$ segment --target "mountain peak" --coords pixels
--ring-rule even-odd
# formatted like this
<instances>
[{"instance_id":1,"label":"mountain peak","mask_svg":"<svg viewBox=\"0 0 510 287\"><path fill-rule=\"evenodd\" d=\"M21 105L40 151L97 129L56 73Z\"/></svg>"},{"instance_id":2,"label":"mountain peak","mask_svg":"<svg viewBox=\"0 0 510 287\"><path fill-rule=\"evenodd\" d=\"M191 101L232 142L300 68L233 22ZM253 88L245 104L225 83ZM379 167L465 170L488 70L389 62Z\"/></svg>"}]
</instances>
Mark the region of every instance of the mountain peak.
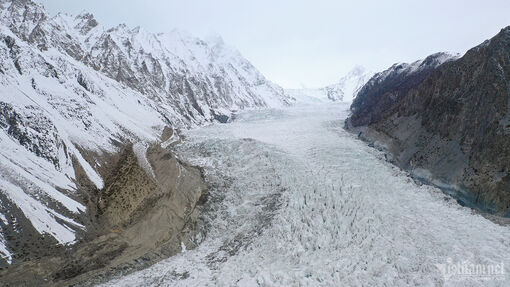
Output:
<instances>
[{"instance_id":1,"label":"mountain peak","mask_svg":"<svg viewBox=\"0 0 510 287\"><path fill-rule=\"evenodd\" d=\"M2 16L11 18L9 19L5 19L15 26L26 25L21 29L30 29L33 25L37 25L39 22L44 21L47 17L46 12L42 5L29 0L13 0L11 1L3 2L8 5L7 9L8 13L3 15Z\"/></svg>"},{"instance_id":2,"label":"mountain peak","mask_svg":"<svg viewBox=\"0 0 510 287\"><path fill-rule=\"evenodd\" d=\"M208 35L207 35L204 40L209 44L210 44L213 46L223 46L225 43L222 37L218 34L213 33Z\"/></svg>"},{"instance_id":3,"label":"mountain peak","mask_svg":"<svg viewBox=\"0 0 510 287\"><path fill-rule=\"evenodd\" d=\"M89 12L85 10L83 10L74 18L79 19L85 19L89 20L94 18L94 15Z\"/></svg>"},{"instance_id":4,"label":"mountain peak","mask_svg":"<svg viewBox=\"0 0 510 287\"><path fill-rule=\"evenodd\" d=\"M359 65L355 65L350 71L347 75L348 76L359 76L365 73L366 73L366 69L363 66Z\"/></svg>"},{"instance_id":5,"label":"mountain peak","mask_svg":"<svg viewBox=\"0 0 510 287\"><path fill-rule=\"evenodd\" d=\"M337 83L318 89L308 89L304 88L300 89L288 89L287 92L297 99L298 102L321 102L325 101L340 102L340 101L347 102L351 102L356 97L358 92L374 73L367 72L365 68L359 65L355 65L351 71L341 78Z\"/></svg>"},{"instance_id":6,"label":"mountain peak","mask_svg":"<svg viewBox=\"0 0 510 287\"><path fill-rule=\"evenodd\" d=\"M91 31L91 30L99 25L99 24L92 14L86 11L82 11L80 14L75 17L76 23L74 27L76 29L80 32L80 34L84 35Z\"/></svg>"},{"instance_id":7,"label":"mountain peak","mask_svg":"<svg viewBox=\"0 0 510 287\"><path fill-rule=\"evenodd\" d=\"M459 54L454 54L446 52L437 52L427 57L423 60L421 62L420 66L429 66L431 65L438 66L448 61L455 59L459 57Z\"/></svg>"}]
</instances>

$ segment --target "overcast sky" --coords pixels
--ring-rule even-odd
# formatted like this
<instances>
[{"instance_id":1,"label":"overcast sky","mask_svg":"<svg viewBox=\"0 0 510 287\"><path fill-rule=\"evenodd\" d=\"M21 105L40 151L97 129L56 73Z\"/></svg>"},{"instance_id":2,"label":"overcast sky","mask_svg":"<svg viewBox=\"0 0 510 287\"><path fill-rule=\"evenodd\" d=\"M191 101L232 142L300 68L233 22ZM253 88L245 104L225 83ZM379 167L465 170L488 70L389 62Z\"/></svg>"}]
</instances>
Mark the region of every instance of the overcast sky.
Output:
<instances>
[{"instance_id":1,"label":"overcast sky","mask_svg":"<svg viewBox=\"0 0 510 287\"><path fill-rule=\"evenodd\" d=\"M53 14L60 11L75 14L85 10L94 14L97 20L107 27L125 23L132 27L141 26L152 32L164 32L177 28L186 30L200 38L210 34L220 34L226 42L235 47L268 78L284 87L318 87L333 83L358 64L370 70L378 71L386 68L395 62L413 61L439 51L463 52L498 33L500 29L510 24L510 0L429 0L425 1L401 0L386 1L366 0L349 1L319 0L175 0L38 0Z\"/></svg>"}]
</instances>

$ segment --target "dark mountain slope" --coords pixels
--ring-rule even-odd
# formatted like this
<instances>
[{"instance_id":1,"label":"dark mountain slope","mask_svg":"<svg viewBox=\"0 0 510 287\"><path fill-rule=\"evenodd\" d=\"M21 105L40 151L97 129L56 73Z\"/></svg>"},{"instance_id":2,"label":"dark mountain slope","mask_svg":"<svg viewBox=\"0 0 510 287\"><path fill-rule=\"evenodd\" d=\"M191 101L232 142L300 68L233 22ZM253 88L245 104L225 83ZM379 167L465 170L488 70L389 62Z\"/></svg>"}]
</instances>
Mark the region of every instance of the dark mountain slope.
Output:
<instances>
[{"instance_id":1,"label":"dark mountain slope","mask_svg":"<svg viewBox=\"0 0 510 287\"><path fill-rule=\"evenodd\" d=\"M507 211L510 207L510 53L510 27L504 29L492 39L470 50L462 57L425 70L385 78L381 81L377 81L378 74L361 90L351 108L353 114L346 124L348 128L359 131L367 139L378 142L387 147L397 164L404 168L411 170L415 174L456 193L461 202L491 211Z\"/></svg>"}]
</instances>

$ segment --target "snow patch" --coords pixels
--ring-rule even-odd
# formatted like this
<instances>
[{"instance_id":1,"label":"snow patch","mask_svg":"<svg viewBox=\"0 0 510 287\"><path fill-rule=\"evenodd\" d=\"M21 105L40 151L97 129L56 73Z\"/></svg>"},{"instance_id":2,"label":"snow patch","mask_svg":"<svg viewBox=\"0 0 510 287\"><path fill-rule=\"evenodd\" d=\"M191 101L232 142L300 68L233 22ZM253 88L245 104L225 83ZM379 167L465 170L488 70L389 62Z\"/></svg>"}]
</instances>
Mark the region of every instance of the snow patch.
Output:
<instances>
[{"instance_id":1,"label":"snow patch","mask_svg":"<svg viewBox=\"0 0 510 287\"><path fill-rule=\"evenodd\" d=\"M133 145L133 150L138 160L139 165L150 175L155 179L155 175L151 165L146 156L148 147L148 143L142 142L138 142Z\"/></svg>"},{"instance_id":2,"label":"snow patch","mask_svg":"<svg viewBox=\"0 0 510 287\"><path fill-rule=\"evenodd\" d=\"M0 233L0 257L5 260L6 260L8 264L11 264L12 262L12 255L14 255L10 253L6 246L6 242L4 238L2 233Z\"/></svg>"},{"instance_id":3,"label":"snow patch","mask_svg":"<svg viewBox=\"0 0 510 287\"><path fill-rule=\"evenodd\" d=\"M7 197L15 203L27 216L36 230L42 234L47 234L52 236L61 244L73 243L75 239L75 232L70 228L60 223L55 219L63 219L67 222L83 227L72 220L63 216L48 208L35 199L26 194L22 189L0 178L0 192L4 193Z\"/></svg>"},{"instance_id":4,"label":"snow patch","mask_svg":"<svg viewBox=\"0 0 510 287\"><path fill-rule=\"evenodd\" d=\"M162 143L161 142L161 146L164 148L166 148L168 147L174 143L179 141L180 139L180 137L176 131L173 131L172 134L172 136L167 140Z\"/></svg>"}]
</instances>

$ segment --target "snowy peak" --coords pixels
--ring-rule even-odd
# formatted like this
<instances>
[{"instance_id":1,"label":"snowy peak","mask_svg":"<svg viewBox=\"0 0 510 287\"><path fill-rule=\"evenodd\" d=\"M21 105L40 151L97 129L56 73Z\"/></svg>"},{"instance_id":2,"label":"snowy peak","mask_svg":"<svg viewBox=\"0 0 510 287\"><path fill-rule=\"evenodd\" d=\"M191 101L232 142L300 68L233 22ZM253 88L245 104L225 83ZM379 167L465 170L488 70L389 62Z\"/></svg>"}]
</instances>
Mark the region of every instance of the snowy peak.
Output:
<instances>
[{"instance_id":1,"label":"snowy peak","mask_svg":"<svg viewBox=\"0 0 510 287\"><path fill-rule=\"evenodd\" d=\"M444 63L448 61L455 60L460 56L457 54L452 54L444 52L439 52L429 56L424 59L420 60L410 63L396 63L386 70L375 75L374 78L382 80L391 75L407 75L420 72L426 70L435 68Z\"/></svg>"},{"instance_id":2,"label":"snowy peak","mask_svg":"<svg viewBox=\"0 0 510 287\"><path fill-rule=\"evenodd\" d=\"M79 34L85 35L91 31L94 28L98 26L98 22L95 19L93 15L87 12L82 12L82 13L78 15L75 17L76 23L73 27L81 33Z\"/></svg>"},{"instance_id":3,"label":"snowy peak","mask_svg":"<svg viewBox=\"0 0 510 287\"><path fill-rule=\"evenodd\" d=\"M361 88L370 78L373 74L361 66L356 66L345 76L340 79L338 83L325 88L328 90L328 98L334 101L338 101L351 102L356 96L358 92Z\"/></svg>"},{"instance_id":4,"label":"snowy peak","mask_svg":"<svg viewBox=\"0 0 510 287\"><path fill-rule=\"evenodd\" d=\"M354 78L364 76L362 75L367 74L367 70L362 66L358 65L356 65L347 75L342 78Z\"/></svg>"},{"instance_id":5,"label":"snowy peak","mask_svg":"<svg viewBox=\"0 0 510 287\"><path fill-rule=\"evenodd\" d=\"M14 0L12 1L6 1L2 3L2 22L16 33L25 35L25 40L29 38L32 32L37 31L36 26L48 19L43 7L29 0Z\"/></svg>"},{"instance_id":6,"label":"snowy peak","mask_svg":"<svg viewBox=\"0 0 510 287\"><path fill-rule=\"evenodd\" d=\"M308 103L319 102L351 102L356 97L357 93L370 78L373 74L361 66L355 66L351 71L341 78L337 83L318 89L290 89L286 90L290 95L296 98L298 102L304 102Z\"/></svg>"}]
</instances>

